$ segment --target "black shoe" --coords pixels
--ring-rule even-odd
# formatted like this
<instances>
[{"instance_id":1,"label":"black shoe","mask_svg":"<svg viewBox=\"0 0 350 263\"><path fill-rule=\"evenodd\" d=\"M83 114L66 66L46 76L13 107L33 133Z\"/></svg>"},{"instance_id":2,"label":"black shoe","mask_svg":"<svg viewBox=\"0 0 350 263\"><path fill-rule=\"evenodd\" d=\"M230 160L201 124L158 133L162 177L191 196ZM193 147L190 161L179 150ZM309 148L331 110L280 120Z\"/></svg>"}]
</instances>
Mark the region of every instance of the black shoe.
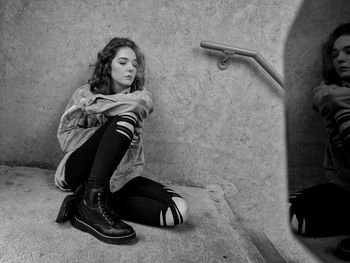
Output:
<instances>
[{"instance_id":1,"label":"black shoe","mask_svg":"<svg viewBox=\"0 0 350 263\"><path fill-rule=\"evenodd\" d=\"M105 187L94 188L86 185L83 196L77 204L75 214L71 220L72 226L84 232L86 232L92 235L101 241L110 244L118 244L125 243L135 238L136 234L133 228L119 219L116 215L112 213L108 205L109 189Z\"/></svg>"},{"instance_id":2,"label":"black shoe","mask_svg":"<svg viewBox=\"0 0 350 263\"><path fill-rule=\"evenodd\" d=\"M339 186L331 183L326 183L309 188L296 193L290 196L290 218L292 229L298 234L307 237L323 237L350 234L350 216L347 211L348 203L350 199L349 193Z\"/></svg>"},{"instance_id":3,"label":"black shoe","mask_svg":"<svg viewBox=\"0 0 350 263\"><path fill-rule=\"evenodd\" d=\"M74 216L77 202L82 198L84 192L85 186L83 183L82 185L78 186L74 192L74 194L69 195L65 197L61 205L59 212L55 221L57 223L63 223L69 220Z\"/></svg>"},{"instance_id":4,"label":"black shoe","mask_svg":"<svg viewBox=\"0 0 350 263\"><path fill-rule=\"evenodd\" d=\"M59 212L55 221L57 223L63 223L69 220L74 216L76 204L79 198L79 196L75 194L70 194L72 195L67 195L64 199L60 208Z\"/></svg>"},{"instance_id":5,"label":"black shoe","mask_svg":"<svg viewBox=\"0 0 350 263\"><path fill-rule=\"evenodd\" d=\"M350 238L347 238L343 240L338 244L336 252L336 255L346 260L350 260Z\"/></svg>"}]
</instances>

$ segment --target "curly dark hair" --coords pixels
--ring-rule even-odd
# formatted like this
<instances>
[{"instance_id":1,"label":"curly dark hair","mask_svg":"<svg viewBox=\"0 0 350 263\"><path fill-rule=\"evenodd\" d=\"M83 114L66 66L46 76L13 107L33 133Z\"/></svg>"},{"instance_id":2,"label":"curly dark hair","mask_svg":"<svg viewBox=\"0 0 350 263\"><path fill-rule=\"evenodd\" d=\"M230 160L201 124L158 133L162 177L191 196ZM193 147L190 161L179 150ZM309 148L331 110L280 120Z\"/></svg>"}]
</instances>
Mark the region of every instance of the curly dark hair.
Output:
<instances>
[{"instance_id":1,"label":"curly dark hair","mask_svg":"<svg viewBox=\"0 0 350 263\"><path fill-rule=\"evenodd\" d=\"M336 27L334 31L329 35L326 41L323 45L322 50L322 73L325 83L329 85L330 84L341 85L341 79L339 75L337 73L335 69L333 64L332 51L335 41L341 36L344 35L350 35L350 23L343 23Z\"/></svg>"},{"instance_id":2,"label":"curly dark hair","mask_svg":"<svg viewBox=\"0 0 350 263\"><path fill-rule=\"evenodd\" d=\"M127 38L120 38L116 37L111 39L107 45L98 53L97 57L97 61L92 65L91 65L94 69L91 78L87 81L90 85L90 89L93 93L97 94L101 94L108 95L112 94L112 87L113 83L111 75L111 63L120 48L127 47L131 48L135 52L138 64L137 71L135 78L131 86L131 92L138 90L142 90L144 83L145 60L143 53L139 49L135 42Z\"/></svg>"}]
</instances>

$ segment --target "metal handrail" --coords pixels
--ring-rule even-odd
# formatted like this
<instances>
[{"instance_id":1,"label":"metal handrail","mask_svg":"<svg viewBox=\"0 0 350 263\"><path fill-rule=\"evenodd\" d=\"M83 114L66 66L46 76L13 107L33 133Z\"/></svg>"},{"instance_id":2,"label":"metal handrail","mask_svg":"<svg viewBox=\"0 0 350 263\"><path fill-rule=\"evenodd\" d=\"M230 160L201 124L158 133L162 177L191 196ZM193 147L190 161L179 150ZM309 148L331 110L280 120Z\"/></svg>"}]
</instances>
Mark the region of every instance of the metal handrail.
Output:
<instances>
[{"instance_id":1,"label":"metal handrail","mask_svg":"<svg viewBox=\"0 0 350 263\"><path fill-rule=\"evenodd\" d=\"M280 74L270 65L268 61L263 58L260 53L256 52L256 51L239 48L226 45L222 44L215 43L207 41L201 41L199 45L203 48L215 50L223 52L225 54L225 58L220 62L222 63L226 63L227 58L229 55L233 55L235 54L254 58L266 72L268 72L273 79L283 88L284 88L284 81Z\"/></svg>"}]
</instances>

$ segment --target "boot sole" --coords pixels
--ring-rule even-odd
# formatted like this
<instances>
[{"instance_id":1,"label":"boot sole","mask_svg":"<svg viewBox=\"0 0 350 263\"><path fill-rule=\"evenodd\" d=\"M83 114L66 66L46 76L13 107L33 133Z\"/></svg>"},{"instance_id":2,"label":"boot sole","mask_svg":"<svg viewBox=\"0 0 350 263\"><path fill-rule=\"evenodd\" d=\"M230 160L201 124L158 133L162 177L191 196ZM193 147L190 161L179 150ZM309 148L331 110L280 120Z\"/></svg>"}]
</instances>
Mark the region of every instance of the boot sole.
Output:
<instances>
[{"instance_id":1,"label":"boot sole","mask_svg":"<svg viewBox=\"0 0 350 263\"><path fill-rule=\"evenodd\" d=\"M74 195L69 195L65 197L60 208L59 212L55 221L57 223L63 223L67 221L72 218L74 210L74 201L77 200L78 196L73 194Z\"/></svg>"},{"instance_id":2,"label":"boot sole","mask_svg":"<svg viewBox=\"0 0 350 263\"><path fill-rule=\"evenodd\" d=\"M116 237L114 236L110 236L103 234L99 232L94 228L93 227L74 216L71 220L71 223L73 227L77 229L90 234L99 240L105 243L112 244L123 244L129 242L136 237L136 233L134 231L132 234L125 236Z\"/></svg>"}]
</instances>

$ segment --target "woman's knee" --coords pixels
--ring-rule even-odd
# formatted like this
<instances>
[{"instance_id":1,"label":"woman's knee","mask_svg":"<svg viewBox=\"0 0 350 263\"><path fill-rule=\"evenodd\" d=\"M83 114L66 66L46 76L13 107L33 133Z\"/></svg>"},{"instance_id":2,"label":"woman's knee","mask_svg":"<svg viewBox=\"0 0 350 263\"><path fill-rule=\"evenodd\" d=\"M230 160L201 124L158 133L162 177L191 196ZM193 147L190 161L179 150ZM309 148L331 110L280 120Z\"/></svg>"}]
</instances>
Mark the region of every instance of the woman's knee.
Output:
<instances>
[{"instance_id":1,"label":"woman's knee","mask_svg":"<svg viewBox=\"0 0 350 263\"><path fill-rule=\"evenodd\" d=\"M182 218L182 222L180 223L183 223L187 221L189 217L189 208L188 204L183 198L179 198L174 197L174 199L176 198L176 200L174 201Z\"/></svg>"},{"instance_id":2,"label":"woman's knee","mask_svg":"<svg viewBox=\"0 0 350 263\"><path fill-rule=\"evenodd\" d=\"M179 224L185 223L188 220L189 216L189 207L187 203L183 198L179 197L172 197L175 207L175 209L168 208L166 214L166 225L169 226L173 226Z\"/></svg>"},{"instance_id":3,"label":"woman's knee","mask_svg":"<svg viewBox=\"0 0 350 263\"><path fill-rule=\"evenodd\" d=\"M128 137L130 140L133 139L134 134L136 125L138 120L136 114L135 114L132 112L128 112L119 115L114 118L117 126L116 131Z\"/></svg>"}]
</instances>

